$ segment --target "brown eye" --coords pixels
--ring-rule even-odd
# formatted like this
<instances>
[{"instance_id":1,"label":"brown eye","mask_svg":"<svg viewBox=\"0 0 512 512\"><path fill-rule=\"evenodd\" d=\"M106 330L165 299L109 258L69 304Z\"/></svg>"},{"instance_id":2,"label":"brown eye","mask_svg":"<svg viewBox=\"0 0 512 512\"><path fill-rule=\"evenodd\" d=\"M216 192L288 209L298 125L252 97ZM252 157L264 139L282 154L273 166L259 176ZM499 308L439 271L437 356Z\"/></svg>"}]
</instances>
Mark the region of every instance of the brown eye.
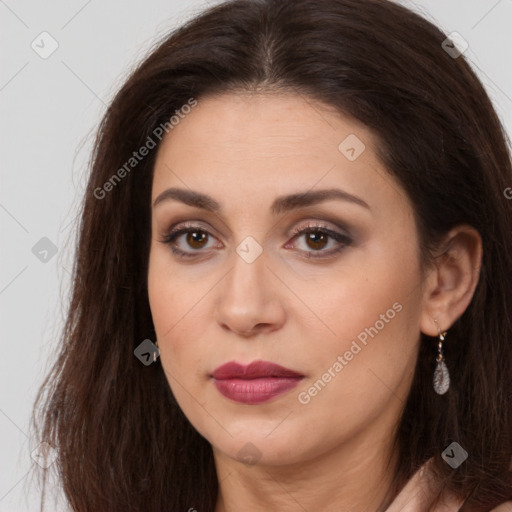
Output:
<instances>
[{"instance_id":1,"label":"brown eye","mask_svg":"<svg viewBox=\"0 0 512 512\"><path fill-rule=\"evenodd\" d=\"M308 246L312 249L317 250L321 250L327 245L329 236L321 231L313 231L306 234L306 242Z\"/></svg>"},{"instance_id":2,"label":"brown eye","mask_svg":"<svg viewBox=\"0 0 512 512\"><path fill-rule=\"evenodd\" d=\"M293 243L286 244L286 249L290 247L296 249L301 253L308 258L315 258L330 257L346 248L347 246L351 245L353 241L349 236L329 228L327 226L310 224L304 227L297 228L293 233ZM323 250L329 246L329 249Z\"/></svg>"},{"instance_id":3,"label":"brown eye","mask_svg":"<svg viewBox=\"0 0 512 512\"><path fill-rule=\"evenodd\" d=\"M186 242L191 248L196 249L202 249L208 240L208 235L206 232L197 230L198 231L187 231Z\"/></svg>"},{"instance_id":4,"label":"brown eye","mask_svg":"<svg viewBox=\"0 0 512 512\"><path fill-rule=\"evenodd\" d=\"M217 248L221 247L222 243L214 244L213 241L216 238L207 231L199 226L191 225L181 226L173 229L166 235L162 236L161 242L170 246L171 251L179 258L193 258L203 254L204 255L208 253L208 249Z\"/></svg>"}]
</instances>

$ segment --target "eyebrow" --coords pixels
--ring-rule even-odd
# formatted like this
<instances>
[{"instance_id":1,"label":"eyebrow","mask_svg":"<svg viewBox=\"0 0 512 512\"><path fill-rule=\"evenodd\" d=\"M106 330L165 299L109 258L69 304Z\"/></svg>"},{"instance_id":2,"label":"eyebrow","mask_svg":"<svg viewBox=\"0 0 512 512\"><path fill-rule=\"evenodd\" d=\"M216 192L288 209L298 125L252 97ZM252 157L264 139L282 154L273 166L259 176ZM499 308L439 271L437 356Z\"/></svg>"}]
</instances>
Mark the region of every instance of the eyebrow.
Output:
<instances>
[{"instance_id":1,"label":"eyebrow","mask_svg":"<svg viewBox=\"0 0 512 512\"><path fill-rule=\"evenodd\" d=\"M339 189L332 188L327 189L303 192L277 197L271 205L271 211L273 215L276 215L316 204L324 201L337 199L353 203L371 210L368 204L361 198ZM215 213L222 214L222 209L221 204L207 194L185 189L175 188L169 188L162 192L153 202L153 208L165 201L172 200L176 200L193 207L207 210Z\"/></svg>"}]
</instances>

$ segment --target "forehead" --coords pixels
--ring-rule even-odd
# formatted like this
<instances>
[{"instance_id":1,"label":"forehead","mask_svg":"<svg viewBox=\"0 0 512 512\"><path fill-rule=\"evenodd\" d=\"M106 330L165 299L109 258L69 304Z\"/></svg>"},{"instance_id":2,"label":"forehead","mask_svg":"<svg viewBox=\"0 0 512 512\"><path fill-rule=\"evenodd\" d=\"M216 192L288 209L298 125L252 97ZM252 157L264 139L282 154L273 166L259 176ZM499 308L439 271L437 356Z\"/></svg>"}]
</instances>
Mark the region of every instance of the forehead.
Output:
<instances>
[{"instance_id":1,"label":"forehead","mask_svg":"<svg viewBox=\"0 0 512 512\"><path fill-rule=\"evenodd\" d=\"M342 115L329 106L301 95L276 93L231 93L198 99L197 105L164 138L158 151L154 173L152 201L168 187L192 188L234 202L243 198L245 202L256 195L270 203L275 196L320 188L341 187L349 193L367 197L369 202L397 201L397 196L403 196L403 190L391 177L376 156L375 147L376 139L369 129L357 121Z\"/></svg>"},{"instance_id":2,"label":"forehead","mask_svg":"<svg viewBox=\"0 0 512 512\"><path fill-rule=\"evenodd\" d=\"M193 143L197 151L212 156L224 149L229 150L235 158L244 158L245 154L258 155L261 159L268 158L294 156L321 151L327 151L328 156L337 157L339 152L338 144L351 134L356 135L368 145L374 144L373 135L364 125L337 112L331 107L303 95L278 93L244 93L240 92L207 97L199 99L196 107L179 122L165 138L161 146L161 152L171 151L178 154L183 143L187 142L187 151Z\"/></svg>"}]
</instances>

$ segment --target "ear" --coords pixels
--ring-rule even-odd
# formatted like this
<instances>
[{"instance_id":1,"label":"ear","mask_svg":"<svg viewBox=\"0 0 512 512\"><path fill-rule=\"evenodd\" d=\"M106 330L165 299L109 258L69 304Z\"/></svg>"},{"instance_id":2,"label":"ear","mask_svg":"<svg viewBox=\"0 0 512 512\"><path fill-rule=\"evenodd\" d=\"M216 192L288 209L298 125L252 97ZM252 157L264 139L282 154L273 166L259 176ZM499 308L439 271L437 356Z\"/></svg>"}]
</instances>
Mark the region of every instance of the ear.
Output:
<instances>
[{"instance_id":1,"label":"ear","mask_svg":"<svg viewBox=\"0 0 512 512\"><path fill-rule=\"evenodd\" d=\"M445 237L439 246L440 249L434 259L431 267L428 271L423 287L423 307L420 322L420 330L428 336L437 337L439 333L450 328L453 324L464 312L471 301L479 279L482 259L482 242L478 231L469 225L461 225L452 229Z\"/></svg>"}]
</instances>

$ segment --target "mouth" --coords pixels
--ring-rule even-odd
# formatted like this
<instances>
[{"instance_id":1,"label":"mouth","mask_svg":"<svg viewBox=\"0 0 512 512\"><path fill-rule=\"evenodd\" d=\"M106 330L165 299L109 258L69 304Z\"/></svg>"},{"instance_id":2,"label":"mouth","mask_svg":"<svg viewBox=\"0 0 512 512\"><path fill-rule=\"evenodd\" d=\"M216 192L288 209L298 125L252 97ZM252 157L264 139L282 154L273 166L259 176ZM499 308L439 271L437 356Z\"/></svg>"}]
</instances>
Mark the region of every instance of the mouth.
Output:
<instances>
[{"instance_id":1,"label":"mouth","mask_svg":"<svg viewBox=\"0 0 512 512\"><path fill-rule=\"evenodd\" d=\"M245 366L235 362L229 362L219 367L211 374L216 388L223 396L235 402L253 405L265 402L292 389L303 379L304 375L271 362L263 361L256 361Z\"/></svg>"}]
</instances>

